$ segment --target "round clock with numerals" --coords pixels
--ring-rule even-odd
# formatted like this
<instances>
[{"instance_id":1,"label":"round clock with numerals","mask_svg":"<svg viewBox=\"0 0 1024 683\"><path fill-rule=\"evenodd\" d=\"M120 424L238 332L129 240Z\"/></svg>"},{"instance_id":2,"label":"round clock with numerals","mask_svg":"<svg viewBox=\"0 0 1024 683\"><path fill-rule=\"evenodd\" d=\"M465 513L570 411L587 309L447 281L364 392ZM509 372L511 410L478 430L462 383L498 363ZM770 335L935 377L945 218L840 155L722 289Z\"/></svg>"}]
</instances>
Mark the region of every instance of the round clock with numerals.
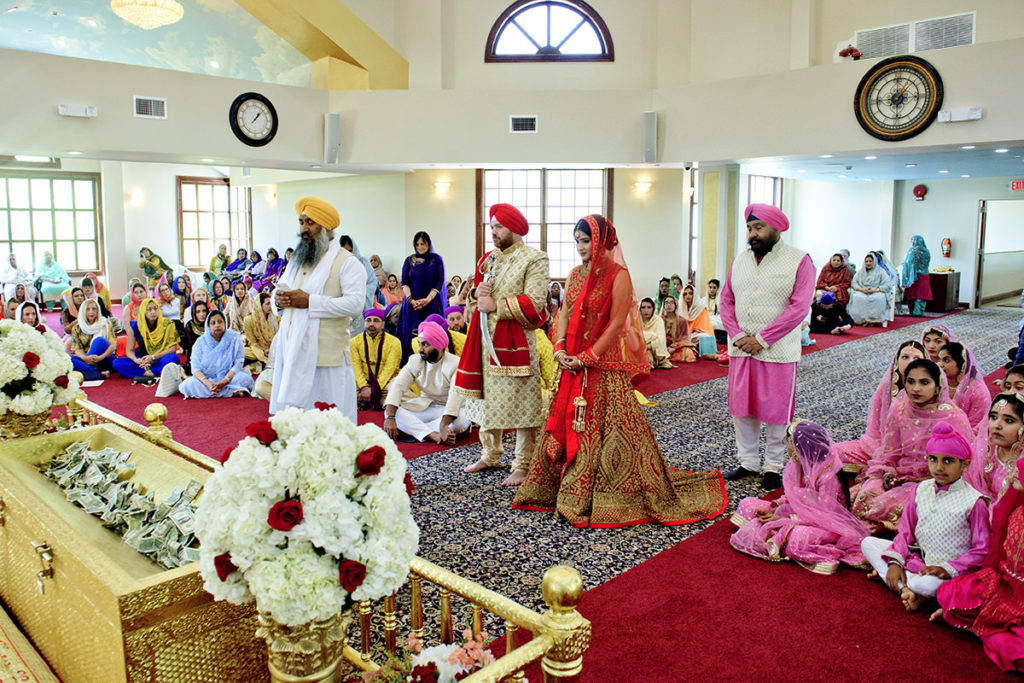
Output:
<instances>
[{"instance_id":1,"label":"round clock with numerals","mask_svg":"<svg viewBox=\"0 0 1024 683\"><path fill-rule=\"evenodd\" d=\"M934 121L941 107L943 98L943 84L938 72L929 62L915 56L905 55L886 59L873 66L863 77L858 85L854 99L854 107L856 118L864 130L875 138L887 141L898 141L912 137L920 133Z\"/></svg>"},{"instance_id":2,"label":"round clock with numerals","mask_svg":"<svg viewBox=\"0 0 1024 683\"><path fill-rule=\"evenodd\" d=\"M229 122L232 130L238 139L247 145L256 147L268 144L275 137L278 127L277 112L269 99L259 93L250 92L239 95L233 102L229 110Z\"/></svg>"}]
</instances>

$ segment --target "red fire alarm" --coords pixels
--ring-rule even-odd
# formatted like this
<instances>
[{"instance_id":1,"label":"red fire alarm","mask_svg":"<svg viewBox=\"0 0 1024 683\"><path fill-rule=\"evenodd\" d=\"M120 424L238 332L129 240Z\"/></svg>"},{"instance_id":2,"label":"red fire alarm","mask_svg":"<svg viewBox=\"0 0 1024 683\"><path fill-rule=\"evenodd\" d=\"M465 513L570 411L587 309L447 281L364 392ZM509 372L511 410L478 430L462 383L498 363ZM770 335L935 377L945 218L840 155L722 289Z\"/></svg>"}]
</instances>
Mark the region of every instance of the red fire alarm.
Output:
<instances>
[{"instance_id":1,"label":"red fire alarm","mask_svg":"<svg viewBox=\"0 0 1024 683\"><path fill-rule=\"evenodd\" d=\"M913 193L917 201L923 201L926 194L928 190L924 184L917 184L913 189Z\"/></svg>"}]
</instances>

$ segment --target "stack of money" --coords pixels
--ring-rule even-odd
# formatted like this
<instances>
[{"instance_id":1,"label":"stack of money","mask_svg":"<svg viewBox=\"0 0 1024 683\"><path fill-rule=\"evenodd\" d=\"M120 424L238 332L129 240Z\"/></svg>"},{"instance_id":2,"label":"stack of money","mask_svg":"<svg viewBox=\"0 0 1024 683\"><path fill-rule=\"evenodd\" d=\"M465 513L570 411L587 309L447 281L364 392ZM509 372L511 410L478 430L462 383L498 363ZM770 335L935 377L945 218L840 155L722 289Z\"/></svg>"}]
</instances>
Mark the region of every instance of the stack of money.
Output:
<instances>
[{"instance_id":1,"label":"stack of money","mask_svg":"<svg viewBox=\"0 0 1024 683\"><path fill-rule=\"evenodd\" d=\"M175 488L163 502L156 504L153 494L129 481L135 473L135 464L128 461L132 453L109 448L91 451L88 442L77 442L68 446L66 450L40 466L40 470L63 490L68 500L100 519L104 525L122 536L123 541L164 568L176 568L199 560L198 542L194 532L195 499L203 488L199 482L192 480L185 489Z\"/></svg>"}]
</instances>

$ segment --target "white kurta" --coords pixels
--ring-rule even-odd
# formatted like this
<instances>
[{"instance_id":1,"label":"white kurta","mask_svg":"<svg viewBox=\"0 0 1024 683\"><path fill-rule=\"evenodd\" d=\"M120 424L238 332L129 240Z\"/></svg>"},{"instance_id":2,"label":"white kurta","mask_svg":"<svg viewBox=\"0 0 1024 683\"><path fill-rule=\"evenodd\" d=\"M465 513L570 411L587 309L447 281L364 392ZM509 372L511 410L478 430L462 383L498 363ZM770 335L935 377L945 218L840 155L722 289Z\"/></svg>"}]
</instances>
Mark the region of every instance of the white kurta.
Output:
<instances>
[{"instance_id":1,"label":"white kurta","mask_svg":"<svg viewBox=\"0 0 1024 683\"><path fill-rule=\"evenodd\" d=\"M349 358L345 357L339 365L328 367L317 366L313 370L311 383L301 402L284 402L279 395L280 383L275 376L269 410L273 414L290 406L311 410L316 402L333 403L352 423L357 423L356 389L354 375ZM363 310L366 274L361 263L356 258L347 258L341 266L338 277L342 295L338 297L330 297L322 294L322 288L317 292L309 292L309 318L336 318L360 315ZM313 270L300 268L290 286L294 289L303 289ZM285 351L287 320L282 320L277 358ZM314 355L308 359L310 364L316 363L318 359ZM290 309L284 309L286 319ZM281 366L275 362L277 370Z\"/></svg>"},{"instance_id":2,"label":"white kurta","mask_svg":"<svg viewBox=\"0 0 1024 683\"><path fill-rule=\"evenodd\" d=\"M397 427L422 442L430 433L439 432L441 419L445 414L457 417L449 426L455 434L460 434L468 430L471 424L462 409L462 396L453 389L455 373L458 367L459 357L446 351L441 360L435 363L426 362L417 354L413 355L395 378L389 391L385 404L397 407L395 418ZM420 389L421 395L414 399L402 399L404 395L414 382Z\"/></svg>"}]
</instances>

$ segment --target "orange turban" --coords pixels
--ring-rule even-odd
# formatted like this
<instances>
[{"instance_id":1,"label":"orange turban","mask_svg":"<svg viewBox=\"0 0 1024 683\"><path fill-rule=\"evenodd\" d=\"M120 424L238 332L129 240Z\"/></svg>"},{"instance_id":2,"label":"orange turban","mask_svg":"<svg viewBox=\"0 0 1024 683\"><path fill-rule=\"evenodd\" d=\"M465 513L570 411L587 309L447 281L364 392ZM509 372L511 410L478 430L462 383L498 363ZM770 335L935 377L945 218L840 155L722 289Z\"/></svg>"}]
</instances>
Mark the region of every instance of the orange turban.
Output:
<instances>
[{"instance_id":1,"label":"orange turban","mask_svg":"<svg viewBox=\"0 0 1024 683\"><path fill-rule=\"evenodd\" d=\"M329 203L319 198L310 196L305 196L297 200L295 206L296 213L301 216L303 213L318 224L325 228L333 230L340 224L340 217L336 208Z\"/></svg>"},{"instance_id":2,"label":"orange turban","mask_svg":"<svg viewBox=\"0 0 1024 683\"><path fill-rule=\"evenodd\" d=\"M527 234L529 229L529 223L523 214L515 207L510 204L504 203L492 205L489 210L489 217L493 219L514 233L523 236Z\"/></svg>"}]
</instances>

